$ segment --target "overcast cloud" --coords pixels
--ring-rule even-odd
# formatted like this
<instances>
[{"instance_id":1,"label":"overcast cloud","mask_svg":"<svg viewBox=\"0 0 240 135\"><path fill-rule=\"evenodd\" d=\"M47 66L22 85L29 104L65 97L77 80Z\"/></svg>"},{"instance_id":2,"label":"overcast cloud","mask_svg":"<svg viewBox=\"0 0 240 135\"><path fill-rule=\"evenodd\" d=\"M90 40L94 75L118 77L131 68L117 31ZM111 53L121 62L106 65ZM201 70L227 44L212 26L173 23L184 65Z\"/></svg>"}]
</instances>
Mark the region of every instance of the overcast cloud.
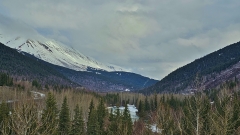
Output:
<instances>
[{"instance_id":1,"label":"overcast cloud","mask_svg":"<svg viewBox=\"0 0 240 135\"><path fill-rule=\"evenodd\" d=\"M240 18L239 14L240 1L238 0L150 0L2 0L0 3L0 13L8 17L18 20L31 26L38 32L45 36L62 42L77 49L84 54L103 62L118 65L137 73L157 79L161 79L175 69L209 53L230 44L240 41Z\"/></svg>"}]
</instances>

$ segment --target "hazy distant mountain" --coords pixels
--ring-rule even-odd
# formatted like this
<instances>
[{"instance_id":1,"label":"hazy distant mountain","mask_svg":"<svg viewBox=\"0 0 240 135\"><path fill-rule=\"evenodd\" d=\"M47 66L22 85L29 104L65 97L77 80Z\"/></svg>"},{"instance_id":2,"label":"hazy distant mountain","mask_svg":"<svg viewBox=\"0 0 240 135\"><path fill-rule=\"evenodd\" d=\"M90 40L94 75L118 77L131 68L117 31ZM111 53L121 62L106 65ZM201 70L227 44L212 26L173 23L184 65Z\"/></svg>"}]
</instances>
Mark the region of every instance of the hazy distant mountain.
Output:
<instances>
[{"instance_id":1,"label":"hazy distant mountain","mask_svg":"<svg viewBox=\"0 0 240 135\"><path fill-rule=\"evenodd\" d=\"M205 56L190 63L174 71L165 77L160 81L154 85L146 89L142 90L142 92L149 93L156 91L157 92L187 92L197 90L203 90L208 89L215 88L226 82L231 80L235 81L240 79L240 42L238 42L221 49Z\"/></svg>"}]
</instances>

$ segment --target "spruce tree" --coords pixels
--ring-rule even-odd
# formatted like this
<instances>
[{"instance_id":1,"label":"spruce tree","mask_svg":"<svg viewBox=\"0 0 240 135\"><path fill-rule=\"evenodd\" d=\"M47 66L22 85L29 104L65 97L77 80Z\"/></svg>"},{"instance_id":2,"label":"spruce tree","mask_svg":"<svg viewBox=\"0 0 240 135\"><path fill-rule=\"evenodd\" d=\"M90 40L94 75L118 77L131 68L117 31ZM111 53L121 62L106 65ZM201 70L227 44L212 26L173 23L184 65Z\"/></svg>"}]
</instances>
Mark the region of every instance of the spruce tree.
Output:
<instances>
[{"instance_id":1,"label":"spruce tree","mask_svg":"<svg viewBox=\"0 0 240 135\"><path fill-rule=\"evenodd\" d=\"M150 104L147 97L146 96L144 105L145 109L144 107L145 110L143 111L148 112L150 111Z\"/></svg>"},{"instance_id":2,"label":"spruce tree","mask_svg":"<svg viewBox=\"0 0 240 135\"><path fill-rule=\"evenodd\" d=\"M151 99L150 102L150 109L152 112L156 109L153 108L155 108L153 99Z\"/></svg>"},{"instance_id":3,"label":"spruce tree","mask_svg":"<svg viewBox=\"0 0 240 135\"><path fill-rule=\"evenodd\" d=\"M122 117L120 113L119 107L117 107L117 108L114 113L112 109L111 111L111 115L110 113L109 121L111 122L109 126L108 133L110 135L115 135L120 133L121 131L122 133Z\"/></svg>"},{"instance_id":4,"label":"spruce tree","mask_svg":"<svg viewBox=\"0 0 240 135\"><path fill-rule=\"evenodd\" d=\"M58 118L58 112L57 105L54 95L50 92L49 91L46 101L46 106L44 110L43 109L42 118L42 125L40 131L43 134L50 134L54 135L57 134L57 130L55 129L57 129L58 121L57 116Z\"/></svg>"},{"instance_id":5,"label":"spruce tree","mask_svg":"<svg viewBox=\"0 0 240 135\"><path fill-rule=\"evenodd\" d=\"M65 95L64 99L61 109L59 117L58 132L60 135L65 135L69 134L70 128L70 120L69 109L67 103L67 99Z\"/></svg>"},{"instance_id":6,"label":"spruce tree","mask_svg":"<svg viewBox=\"0 0 240 135\"><path fill-rule=\"evenodd\" d=\"M87 135L100 135L100 128L99 124L97 120L98 116L97 118L97 112L94 108L89 115L87 125Z\"/></svg>"},{"instance_id":7,"label":"spruce tree","mask_svg":"<svg viewBox=\"0 0 240 135\"><path fill-rule=\"evenodd\" d=\"M111 109L111 114L110 112L109 120L110 124L108 130L108 135L113 135L114 133L112 132L116 131L117 128L116 127L115 122L116 124L115 118L116 118L114 114L113 113L113 109Z\"/></svg>"},{"instance_id":8,"label":"spruce tree","mask_svg":"<svg viewBox=\"0 0 240 135\"><path fill-rule=\"evenodd\" d=\"M138 114L140 118L143 118L144 116L144 106L141 100L139 102L138 110Z\"/></svg>"},{"instance_id":9,"label":"spruce tree","mask_svg":"<svg viewBox=\"0 0 240 135\"><path fill-rule=\"evenodd\" d=\"M104 131L103 127L104 123L104 119L106 115L106 112L103 99L101 97L100 101L99 106L98 104L97 111L98 121L101 131Z\"/></svg>"},{"instance_id":10,"label":"spruce tree","mask_svg":"<svg viewBox=\"0 0 240 135\"><path fill-rule=\"evenodd\" d=\"M154 96L154 111L156 111L158 106L157 95L156 93Z\"/></svg>"},{"instance_id":11,"label":"spruce tree","mask_svg":"<svg viewBox=\"0 0 240 135\"><path fill-rule=\"evenodd\" d=\"M82 112L83 111L79 109L79 105L77 104L75 109L74 110L75 116L74 114L74 119L72 125L71 131L71 135L85 135L85 129L83 117Z\"/></svg>"},{"instance_id":12,"label":"spruce tree","mask_svg":"<svg viewBox=\"0 0 240 135\"><path fill-rule=\"evenodd\" d=\"M98 121L97 110L94 109L94 107L93 100L90 102L89 111L87 126L87 134L90 135L99 135L100 129L100 127Z\"/></svg>"},{"instance_id":13,"label":"spruce tree","mask_svg":"<svg viewBox=\"0 0 240 135\"><path fill-rule=\"evenodd\" d=\"M90 116L90 114L94 108L93 98L90 103L89 110L89 112L88 116Z\"/></svg>"},{"instance_id":14,"label":"spruce tree","mask_svg":"<svg viewBox=\"0 0 240 135\"><path fill-rule=\"evenodd\" d=\"M127 135L131 135L133 131L133 127L131 126L133 126L130 114L127 104L125 104L125 108L123 114L123 126L124 126L123 130L127 131Z\"/></svg>"}]
</instances>

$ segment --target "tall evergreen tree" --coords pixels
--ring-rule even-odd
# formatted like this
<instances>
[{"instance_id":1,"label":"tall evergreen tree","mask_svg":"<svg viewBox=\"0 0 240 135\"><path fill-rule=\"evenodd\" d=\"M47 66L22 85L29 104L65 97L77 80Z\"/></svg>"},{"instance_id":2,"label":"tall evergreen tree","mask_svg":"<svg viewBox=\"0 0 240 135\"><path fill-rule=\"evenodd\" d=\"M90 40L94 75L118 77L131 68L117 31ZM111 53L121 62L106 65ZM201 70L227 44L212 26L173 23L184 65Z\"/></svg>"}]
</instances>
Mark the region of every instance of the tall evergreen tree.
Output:
<instances>
[{"instance_id":1,"label":"tall evergreen tree","mask_svg":"<svg viewBox=\"0 0 240 135\"><path fill-rule=\"evenodd\" d=\"M110 113L109 121L111 122L109 126L108 133L110 135L115 135L121 133L122 129L122 117L120 113L119 107L117 107L117 108L114 113L112 109L111 111L111 115Z\"/></svg>"},{"instance_id":2,"label":"tall evergreen tree","mask_svg":"<svg viewBox=\"0 0 240 135\"><path fill-rule=\"evenodd\" d=\"M60 135L65 135L69 134L70 130L70 120L69 109L67 103L67 99L65 95L64 99L61 109L59 117L58 132Z\"/></svg>"},{"instance_id":3,"label":"tall evergreen tree","mask_svg":"<svg viewBox=\"0 0 240 135\"><path fill-rule=\"evenodd\" d=\"M153 99L151 99L150 102L150 108L152 109L149 109L153 112L155 109L153 108L155 108Z\"/></svg>"},{"instance_id":4,"label":"tall evergreen tree","mask_svg":"<svg viewBox=\"0 0 240 135\"><path fill-rule=\"evenodd\" d=\"M88 116L90 116L90 114L92 111L93 109L94 111L94 107L93 98L90 103L89 109L89 113Z\"/></svg>"},{"instance_id":5,"label":"tall evergreen tree","mask_svg":"<svg viewBox=\"0 0 240 135\"><path fill-rule=\"evenodd\" d=\"M104 131L103 127L104 123L104 119L106 115L106 112L103 99L101 97L100 101L99 106L98 104L97 111L98 121L100 128L102 132Z\"/></svg>"},{"instance_id":6,"label":"tall evergreen tree","mask_svg":"<svg viewBox=\"0 0 240 135\"><path fill-rule=\"evenodd\" d=\"M145 112L149 112L150 110L150 104L147 97L146 96L144 105L145 109L144 107L145 111Z\"/></svg>"},{"instance_id":7,"label":"tall evergreen tree","mask_svg":"<svg viewBox=\"0 0 240 135\"><path fill-rule=\"evenodd\" d=\"M97 112L94 108L89 115L87 125L87 135L100 135L100 128L99 124L97 120L98 116L97 118Z\"/></svg>"},{"instance_id":8,"label":"tall evergreen tree","mask_svg":"<svg viewBox=\"0 0 240 135\"><path fill-rule=\"evenodd\" d=\"M157 94L155 92L154 99L154 110L155 112L158 106L157 95Z\"/></svg>"},{"instance_id":9,"label":"tall evergreen tree","mask_svg":"<svg viewBox=\"0 0 240 135\"><path fill-rule=\"evenodd\" d=\"M77 104L75 109L74 110L75 113L74 118L72 125L71 131L71 135L85 135L85 129L83 117L82 112L82 108L80 111L79 106L78 104Z\"/></svg>"},{"instance_id":10,"label":"tall evergreen tree","mask_svg":"<svg viewBox=\"0 0 240 135\"><path fill-rule=\"evenodd\" d=\"M98 121L97 110L94 109L94 107L93 100L90 102L89 111L87 126L87 134L90 135L99 135L100 129L100 127Z\"/></svg>"},{"instance_id":11,"label":"tall evergreen tree","mask_svg":"<svg viewBox=\"0 0 240 135\"><path fill-rule=\"evenodd\" d=\"M123 114L123 126L124 126L123 130L126 131L127 131L127 135L131 135L133 131L133 126L130 114L127 104L125 104L125 108Z\"/></svg>"},{"instance_id":12,"label":"tall evergreen tree","mask_svg":"<svg viewBox=\"0 0 240 135\"><path fill-rule=\"evenodd\" d=\"M58 118L58 113L57 104L54 96L50 91L47 96L46 102L46 106L44 110L43 109L42 118L42 124L40 132L43 134L49 134L56 135L57 133L57 129L58 121L57 116Z\"/></svg>"},{"instance_id":13,"label":"tall evergreen tree","mask_svg":"<svg viewBox=\"0 0 240 135\"><path fill-rule=\"evenodd\" d=\"M140 118L144 117L144 103L143 105L142 100L140 100L139 103L138 110L138 114Z\"/></svg>"}]
</instances>

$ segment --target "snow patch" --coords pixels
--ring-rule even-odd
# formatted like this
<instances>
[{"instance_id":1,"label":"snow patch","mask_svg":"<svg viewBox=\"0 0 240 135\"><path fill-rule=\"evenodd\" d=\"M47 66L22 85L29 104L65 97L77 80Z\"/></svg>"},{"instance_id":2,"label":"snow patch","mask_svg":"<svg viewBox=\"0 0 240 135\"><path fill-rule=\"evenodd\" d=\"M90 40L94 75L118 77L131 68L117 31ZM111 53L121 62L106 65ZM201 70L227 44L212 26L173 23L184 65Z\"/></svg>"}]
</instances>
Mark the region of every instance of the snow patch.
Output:
<instances>
[{"instance_id":1,"label":"snow patch","mask_svg":"<svg viewBox=\"0 0 240 135\"><path fill-rule=\"evenodd\" d=\"M127 104L128 109L130 113L131 118L133 122L138 120L139 118L137 115L138 109L134 106L136 105L133 105ZM111 107L107 107L107 108L110 114L111 113L111 109L114 115L117 110L117 107L115 106ZM123 113L125 108L124 106L120 106L119 109L120 113Z\"/></svg>"}]
</instances>

